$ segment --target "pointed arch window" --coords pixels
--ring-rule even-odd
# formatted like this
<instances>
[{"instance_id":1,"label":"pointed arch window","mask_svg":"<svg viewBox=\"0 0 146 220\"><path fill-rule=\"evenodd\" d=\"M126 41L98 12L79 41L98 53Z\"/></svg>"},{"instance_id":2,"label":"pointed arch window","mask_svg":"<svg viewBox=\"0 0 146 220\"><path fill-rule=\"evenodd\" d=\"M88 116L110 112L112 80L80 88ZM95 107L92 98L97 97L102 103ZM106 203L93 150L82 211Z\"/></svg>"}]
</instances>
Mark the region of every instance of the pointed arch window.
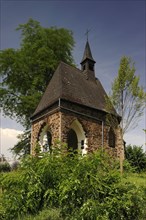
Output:
<instances>
[{"instance_id":1,"label":"pointed arch window","mask_svg":"<svg viewBox=\"0 0 146 220\"><path fill-rule=\"evenodd\" d=\"M77 152L78 146L78 139L76 133L73 129L70 129L67 136L67 142L69 150L74 151L72 152Z\"/></svg>"},{"instance_id":2,"label":"pointed arch window","mask_svg":"<svg viewBox=\"0 0 146 220\"><path fill-rule=\"evenodd\" d=\"M116 139L114 130L112 130L114 129L110 127L109 134L108 133L109 137L109 141L108 139L109 145L109 147L114 148L115 148L115 143Z\"/></svg>"}]
</instances>

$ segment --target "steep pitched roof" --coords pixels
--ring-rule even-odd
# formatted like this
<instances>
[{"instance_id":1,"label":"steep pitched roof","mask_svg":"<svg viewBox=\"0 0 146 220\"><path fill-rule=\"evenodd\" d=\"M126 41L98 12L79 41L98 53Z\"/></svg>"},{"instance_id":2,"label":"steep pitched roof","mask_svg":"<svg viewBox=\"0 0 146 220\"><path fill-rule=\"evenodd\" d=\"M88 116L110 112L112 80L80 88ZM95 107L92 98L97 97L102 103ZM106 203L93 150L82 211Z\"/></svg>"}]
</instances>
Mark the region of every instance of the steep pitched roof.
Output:
<instances>
[{"instance_id":1,"label":"steep pitched roof","mask_svg":"<svg viewBox=\"0 0 146 220\"><path fill-rule=\"evenodd\" d=\"M63 99L92 108L106 112L106 97L107 97L106 93L101 84L99 80L95 78L95 80L88 80L85 73L82 71L76 68L62 62L61 62L58 67L53 76L48 86L47 87L45 92L33 115L34 116L40 113L47 108L60 99ZM116 112L113 107L111 111L111 113L116 114Z\"/></svg>"}]
</instances>

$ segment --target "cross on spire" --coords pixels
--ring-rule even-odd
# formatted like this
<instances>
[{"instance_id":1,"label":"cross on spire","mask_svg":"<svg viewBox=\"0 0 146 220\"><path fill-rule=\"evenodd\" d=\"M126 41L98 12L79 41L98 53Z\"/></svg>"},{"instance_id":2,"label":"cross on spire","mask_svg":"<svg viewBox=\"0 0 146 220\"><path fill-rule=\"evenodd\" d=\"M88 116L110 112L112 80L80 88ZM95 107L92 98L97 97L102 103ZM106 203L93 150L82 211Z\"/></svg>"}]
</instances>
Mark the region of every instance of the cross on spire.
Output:
<instances>
[{"instance_id":1,"label":"cross on spire","mask_svg":"<svg viewBox=\"0 0 146 220\"><path fill-rule=\"evenodd\" d=\"M87 29L86 33L85 34L87 38L87 42L88 41L88 37L89 33L91 30L92 29Z\"/></svg>"}]
</instances>

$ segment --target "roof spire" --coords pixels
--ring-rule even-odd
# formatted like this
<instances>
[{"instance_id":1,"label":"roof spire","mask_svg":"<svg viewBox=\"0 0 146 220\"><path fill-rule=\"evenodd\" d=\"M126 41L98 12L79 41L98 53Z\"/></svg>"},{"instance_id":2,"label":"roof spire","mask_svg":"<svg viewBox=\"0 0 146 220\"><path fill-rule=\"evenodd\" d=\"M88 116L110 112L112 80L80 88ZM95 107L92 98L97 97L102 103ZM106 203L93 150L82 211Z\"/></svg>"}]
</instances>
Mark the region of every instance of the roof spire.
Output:
<instances>
[{"instance_id":1,"label":"roof spire","mask_svg":"<svg viewBox=\"0 0 146 220\"><path fill-rule=\"evenodd\" d=\"M84 52L83 57L81 63L81 67L83 71L87 71L89 70L93 72L94 72L94 64L96 63L93 58L92 55L90 47L88 40L88 35L89 31L88 29L86 33L87 37L87 41L86 43Z\"/></svg>"},{"instance_id":2,"label":"roof spire","mask_svg":"<svg viewBox=\"0 0 146 220\"><path fill-rule=\"evenodd\" d=\"M87 40L84 52L82 61L81 62L81 63L87 59L94 61L94 63L95 63L94 59L93 59L90 47L88 40Z\"/></svg>"}]
</instances>

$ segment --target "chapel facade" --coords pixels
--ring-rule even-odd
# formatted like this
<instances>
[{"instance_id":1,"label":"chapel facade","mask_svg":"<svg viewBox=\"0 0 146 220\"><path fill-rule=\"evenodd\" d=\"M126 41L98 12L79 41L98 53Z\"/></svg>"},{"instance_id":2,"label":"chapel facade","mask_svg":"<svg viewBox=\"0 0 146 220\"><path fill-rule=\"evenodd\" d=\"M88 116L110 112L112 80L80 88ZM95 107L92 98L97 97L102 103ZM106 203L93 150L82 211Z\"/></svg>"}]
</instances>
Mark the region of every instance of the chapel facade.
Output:
<instances>
[{"instance_id":1,"label":"chapel facade","mask_svg":"<svg viewBox=\"0 0 146 220\"><path fill-rule=\"evenodd\" d=\"M107 108L107 101L108 97L99 80L95 76L95 62L93 58L88 40L87 40L81 64L81 69L71 66L63 62L60 63L46 89L34 113L31 118L32 122L31 143L31 154L35 155L35 147L38 142L41 147L41 151L51 151L51 146L58 140L66 143L69 149L76 150L83 155L89 152L92 152L100 148L107 150L111 154L120 158L124 158L124 150L121 129L119 125L121 119L112 106L109 111ZM107 115L109 115L117 121L116 126L107 122Z\"/></svg>"}]
</instances>

